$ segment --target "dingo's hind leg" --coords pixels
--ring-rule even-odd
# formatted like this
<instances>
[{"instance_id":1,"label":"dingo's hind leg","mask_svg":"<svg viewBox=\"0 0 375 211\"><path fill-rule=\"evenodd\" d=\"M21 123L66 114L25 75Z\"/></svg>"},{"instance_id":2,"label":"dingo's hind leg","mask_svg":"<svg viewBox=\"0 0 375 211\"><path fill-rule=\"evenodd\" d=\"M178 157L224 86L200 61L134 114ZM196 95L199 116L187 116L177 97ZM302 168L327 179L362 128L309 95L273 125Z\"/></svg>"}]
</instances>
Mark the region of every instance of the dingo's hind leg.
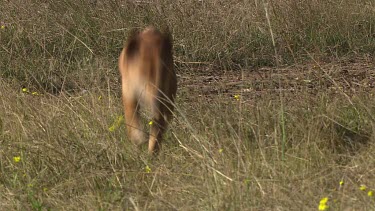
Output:
<instances>
[{"instance_id":1,"label":"dingo's hind leg","mask_svg":"<svg viewBox=\"0 0 375 211\"><path fill-rule=\"evenodd\" d=\"M152 116L153 114L151 129L150 128L149 146L148 148L149 154L153 154L157 153L160 149L161 144L160 142L162 139L163 134L166 128L166 124L167 124L165 117L166 119L166 117L164 113L165 111L164 106L160 105L162 103L158 102L153 104L155 105L152 108Z\"/></svg>"},{"instance_id":2,"label":"dingo's hind leg","mask_svg":"<svg viewBox=\"0 0 375 211\"><path fill-rule=\"evenodd\" d=\"M137 145L141 145L141 144L146 142L145 135L144 136L143 128L140 123L140 119L139 106L136 99L129 97L124 96L123 99L124 106L125 110L125 117L127 130L130 138L133 144Z\"/></svg>"}]
</instances>

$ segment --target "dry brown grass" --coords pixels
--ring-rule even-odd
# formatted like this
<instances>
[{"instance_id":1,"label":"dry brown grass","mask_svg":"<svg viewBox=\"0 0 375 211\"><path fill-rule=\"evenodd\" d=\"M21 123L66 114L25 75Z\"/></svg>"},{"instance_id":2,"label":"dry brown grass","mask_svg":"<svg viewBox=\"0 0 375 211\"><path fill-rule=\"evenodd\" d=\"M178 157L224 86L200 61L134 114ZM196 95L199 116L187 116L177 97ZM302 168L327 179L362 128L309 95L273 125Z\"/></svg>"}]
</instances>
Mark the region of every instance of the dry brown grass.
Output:
<instances>
[{"instance_id":1,"label":"dry brown grass","mask_svg":"<svg viewBox=\"0 0 375 211\"><path fill-rule=\"evenodd\" d=\"M134 4L129 1L105 1L92 5L85 1L66 0L57 2L3 1L0 5L0 20L5 26L0 32L0 207L10 210L317 210L322 197L329 197L328 204L333 210L371 210L374 206L374 198L367 195L375 186L373 176L375 167L374 146L374 66L371 54L374 48L374 5L370 2L344 1L269 1L270 24L274 32L276 48L273 47L262 1L164 1L157 4ZM136 149L129 144L121 118L122 112L116 61L126 35L131 28L151 24L161 25L166 23L171 26L175 42L176 65L181 89L178 93L175 119L166 134L164 146L158 158L152 159L146 155L146 148ZM275 63L275 48L281 64L293 65L274 68L262 68ZM350 55L367 59L351 65ZM366 191L359 190L360 185L367 185ZM239 95L239 101L233 98L234 94Z\"/></svg>"}]
</instances>

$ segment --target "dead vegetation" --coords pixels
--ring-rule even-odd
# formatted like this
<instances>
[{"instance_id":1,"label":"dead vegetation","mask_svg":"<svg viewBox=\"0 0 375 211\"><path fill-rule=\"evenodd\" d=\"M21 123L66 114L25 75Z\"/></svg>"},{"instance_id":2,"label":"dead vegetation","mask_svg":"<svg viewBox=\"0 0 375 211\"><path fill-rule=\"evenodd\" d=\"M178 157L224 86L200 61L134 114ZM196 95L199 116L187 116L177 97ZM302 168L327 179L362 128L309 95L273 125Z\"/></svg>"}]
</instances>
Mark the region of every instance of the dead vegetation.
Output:
<instances>
[{"instance_id":1,"label":"dead vegetation","mask_svg":"<svg viewBox=\"0 0 375 211\"><path fill-rule=\"evenodd\" d=\"M131 1L65 1L56 2L4 1L0 6L0 63L0 207L7 210L315 210L329 208L333 210L371 210L374 206L374 116L375 112L374 87L374 4L369 1L263 1L220 1L166 1L155 3L135 3ZM122 117L119 77L116 62L128 29L157 23L170 25L175 41L174 51L179 87L174 120L166 134L162 152L154 160L145 155L146 148L137 149L129 145ZM267 8L276 43L273 47L265 14Z\"/></svg>"}]
</instances>

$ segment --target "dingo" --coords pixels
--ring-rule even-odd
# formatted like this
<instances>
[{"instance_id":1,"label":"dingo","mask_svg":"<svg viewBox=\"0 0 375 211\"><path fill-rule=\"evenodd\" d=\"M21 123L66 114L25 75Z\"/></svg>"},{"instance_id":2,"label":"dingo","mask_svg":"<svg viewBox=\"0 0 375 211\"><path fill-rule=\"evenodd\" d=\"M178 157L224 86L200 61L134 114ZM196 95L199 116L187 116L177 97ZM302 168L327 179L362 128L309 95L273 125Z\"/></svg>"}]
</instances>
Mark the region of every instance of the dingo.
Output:
<instances>
[{"instance_id":1,"label":"dingo","mask_svg":"<svg viewBox=\"0 0 375 211\"><path fill-rule=\"evenodd\" d=\"M139 145L146 142L143 130L140 124L140 117L139 110L140 106L148 106L151 111L152 118L148 150L150 154L157 152L160 146L161 139L169 121L171 120L173 115L174 101L177 89L177 81L175 72L173 67L172 44L172 39L169 31L162 33L153 27L146 27L143 31L139 32L134 31L128 39L119 57L119 69L122 81L122 95L125 114L126 125L129 137L134 144Z\"/></svg>"}]
</instances>

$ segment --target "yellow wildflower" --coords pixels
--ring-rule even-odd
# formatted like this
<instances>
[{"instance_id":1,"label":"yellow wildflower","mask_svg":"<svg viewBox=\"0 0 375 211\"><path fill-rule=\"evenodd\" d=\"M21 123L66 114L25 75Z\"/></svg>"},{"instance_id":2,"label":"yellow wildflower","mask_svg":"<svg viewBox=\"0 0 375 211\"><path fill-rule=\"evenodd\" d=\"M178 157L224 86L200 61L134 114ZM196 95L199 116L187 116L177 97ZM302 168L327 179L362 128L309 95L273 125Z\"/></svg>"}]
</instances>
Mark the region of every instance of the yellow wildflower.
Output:
<instances>
[{"instance_id":1,"label":"yellow wildflower","mask_svg":"<svg viewBox=\"0 0 375 211\"><path fill-rule=\"evenodd\" d=\"M147 124L152 125L153 125L153 121L151 121Z\"/></svg>"},{"instance_id":2,"label":"yellow wildflower","mask_svg":"<svg viewBox=\"0 0 375 211\"><path fill-rule=\"evenodd\" d=\"M330 207L328 205L324 204L320 204L318 209L320 210L318 211L323 211L328 209Z\"/></svg>"},{"instance_id":3,"label":"yellow wildflower","mask_svg":"<svg viewBox=\"0 0 375 211\"><path fill-rule=\"evenodd\" d=\"M359 189L362 191L365 191L366 190L366 186L365 185L361 185Z\"/></svg>"},{"instance_id":4,"label":"yellow wildflower","mask_svg":"<svg viewBox=\"0 0 375 211\"><path fill-rule=\"evenodd\" d=\"M328 197L325 197L320 200L320 204L326 204L328 201Z\"/></svg>"},{"instance_id":5,"label":"yellow wildflower","mask_svg":"<svg viewBox=\"0 0 375 211\"><path fill-rule=\"evenodd\" d=\"M223 151L222 147L220 150L219 148L219 153L222 153Z\"/></svg>"},{"instance_id":6,"label":"yellow wildflower","mask_svg":"<svg viewBox=\"0 0 375 211\"><path fill-rule=\"evenodd\" d=\"M109 127L109 131L112 132L115 130L115 125L111 125L113 126Z\"/></svg>"},{"instance_id":7,"label":"yellow wildflower","mask_svg":"<svg viewBox=\"0 0 375 211\"><path fill-rule=\"evenodd\" d=\"M1 27L1 29L5 29L5 25L1 25L0 29Z\"/></svg>"},{"instance_id":8,"label":"yellow wildflower","mask_svg":"<svg viewBox=\"0 0 375 211\"><path fill-rule=\"evenodd\" d=\"M23 93L24 92L28 92L28 89L26 88L22 88Z\"/></svg>"},{"instance_id":9,"label":"yellow wildflower","mask_svg":"<svg viewBox=\"0 0 375 211\"><path fill-rule=\"evenodd\" d=\"M114 123L113 122L112 126L109 127L109 131L112 132L121 125L121 124L124 120L123 116L121 115L119 116L118 116Z\"/></svg>"},{"instance_id":10,"label":"yellow wildflower","mask_svg":"<svg viewBox=\"0 0 375 211\"><path fill-rule=\"evenodd\" d=\"M344 181L342 180L339 182L340 186L343 186L344 185Z\"/></svg>"},{"instance_id":11,"label":"yellow wildflower","mask_svg":"<svg viewBox=\"0 0 375 211\"><path fill-rule=\"evenodd\" d=\"M121 124L123 122L124 118L121 114L120 116L117 117L117 124Z\"/></svg>"},{"instance_id":12,"label":"yellow wildflower","mask_svg":"<svg viewBox=\"0 0 375 211\"><path fill-rule=\"evenodd\" d=\"M32 92L32 95L39 95L38 92Z\"/></svg>"},{"instance_id":13,"label":"yellow wildflower","mask_svg":"<svg viewBox=\"0 0 375 211\"><path fill-rule=\"evenodd\" d=\"M325 197L320 200L318 209L321 211L327 210L329 207L327 204L328 200L328 197Z\"/></svg>"},{"instance_id":14,"label":"yellow wildflower","mask_svg":"<svg viewBox=\"0 0 375 211\"><path fill-rule=\"evenodd\" d=\"M15 156L14 158L13 156L13 161L16 163L20 162L21 158L20 156Z\"/></svg>"},{"instance_id":15,"label":"yellow wildflower","mask_svg":"<svg viewBox=\"0 0 375 211\"><path fill-rule=\"evenodd\" d=\"M151 169L147 164L145 168L146 173L151 173Z\"/></svg>"},{"instance_id":16,"label":"yellow wildflower","mask_svg":"<svg viewBox=\"0 0 375 211\"><path fill-rule=\"evenodd\" d=\"M374 193L371 189L370 192L369 190L367 194L370 198L371 197L375 194Z\"/></svg>"},{"instance_id":17,"label":"yellow wildflower","mask_svg":"<svg viewBox=\"0 0 375 211\"><path fill-rule=\"evenodd\" d=\"M238 101L240 99L240 95L234 95L234 98Z\"/></svg>"}]
</instances>

